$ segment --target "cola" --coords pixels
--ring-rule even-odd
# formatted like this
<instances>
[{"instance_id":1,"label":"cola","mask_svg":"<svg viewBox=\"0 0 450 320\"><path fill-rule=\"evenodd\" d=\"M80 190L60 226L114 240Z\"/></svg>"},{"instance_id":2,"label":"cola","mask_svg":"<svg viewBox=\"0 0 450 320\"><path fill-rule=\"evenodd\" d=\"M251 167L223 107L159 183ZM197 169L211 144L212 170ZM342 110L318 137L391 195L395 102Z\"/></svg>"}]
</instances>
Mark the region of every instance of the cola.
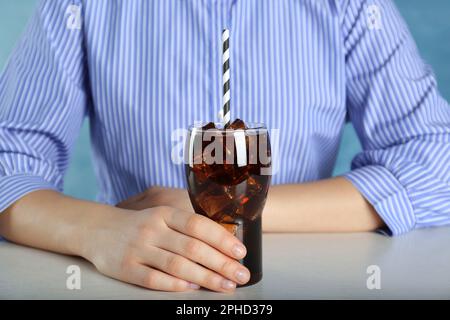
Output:
<instances>
[{"instance_id":1,"label":"cola","mask_svg":"<svg viewBox=\"0 0 450 320\"><path fill-rule=\"evenodd\" d=\"M247 256L240 262L250 270L251 277L247 285L257 283L262 277L262 249L261 216L265 203L271 179L271 158L270 141L267 129L263 125L255 124L245 124L241 119L236 119L229 127L223 128L218 124L210 123L203 125L191 126L186 142L185 155L185 171L189 196L195 212L208 217L219 223L243 242L247 249Z\"/></svg>"}]
</instances>

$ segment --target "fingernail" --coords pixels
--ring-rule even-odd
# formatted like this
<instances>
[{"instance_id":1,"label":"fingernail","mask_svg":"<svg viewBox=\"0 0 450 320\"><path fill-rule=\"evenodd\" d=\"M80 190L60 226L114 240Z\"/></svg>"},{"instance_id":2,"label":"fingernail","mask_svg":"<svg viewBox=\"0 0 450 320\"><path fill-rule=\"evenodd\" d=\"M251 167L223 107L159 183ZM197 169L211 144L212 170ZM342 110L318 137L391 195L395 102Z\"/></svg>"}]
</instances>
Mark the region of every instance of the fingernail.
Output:
<instances>
[{"instance_id":1,"label":"fingernail","mask_svg":"<svg viewBox=\"0 0 450 320\"><path fill-rule=\"evenodd\" d=\"M236 284L234 282L227 280L223 280L221 285L223 289L230 290L234 289L235 287L236 289Z\"/></svg>"},{"instance_id":2,"label":"fingernail","mask_svg":"<svg viewBox=\"0 0 450 320\"><path fill-rule=\"evenodd\" d=\"M200 286L194 283L189 283L188 286L190 289L196 290L200 288Z\"/></svg>"},{"instance_id":3,"label":"fingernail","mask_svg":"<svg viewBox=\"0 0 450 320\"><path fill-rule=\"evenodd\" d=\"M244 256L245 252L245 248L241 245L235 244L237 245L234 245L232 250L233 254L236 258L242 258Z\"/></svg>"},{"instance_id":4,"label":"fingernail","mask_svg":"<svg viewBox=\"0 0 450 320\"><path fill-rule=\"evenodd\" d=\"M249 275L247 271L242 269L241 269L237 271L235 275L238 281L242 283L246 283L249 279Z\"/></svg>"}]
</instances>

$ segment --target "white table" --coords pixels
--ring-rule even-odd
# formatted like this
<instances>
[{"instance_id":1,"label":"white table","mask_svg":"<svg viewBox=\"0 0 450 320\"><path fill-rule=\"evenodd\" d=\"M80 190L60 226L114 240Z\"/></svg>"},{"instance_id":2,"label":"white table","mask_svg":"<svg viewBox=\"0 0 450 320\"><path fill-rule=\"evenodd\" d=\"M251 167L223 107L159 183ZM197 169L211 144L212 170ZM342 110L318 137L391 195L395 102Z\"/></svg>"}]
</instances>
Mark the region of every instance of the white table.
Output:
<instances>
[{"instance_id":1,"label":"white table","mask_svg":"<svg viewBox=\"0 0 450 320\"><path fill-rule=\"evenodd\" d=\"M0 240L0 298L7 299L21 298L30 299L216 299L317 299L354 298L358 299L377 298L387 299L398 298L450 298L450 227L415 231L403 236L392 238L373 233L333 234L264 234L264 276L261 282L252 286L238 289L234 295L219 294L204 290L186 293L170 293L151 291L110 279L98 273L92 265L82 259L55 254L16 245ZM81 269L81 290L67 290L66 285L67 276L66 271L69 265L78 265ZM369 275L366 268L375 264L381 269L380 277L381 289L368 290L366 282Z\"/></svg>"}]
</instances>

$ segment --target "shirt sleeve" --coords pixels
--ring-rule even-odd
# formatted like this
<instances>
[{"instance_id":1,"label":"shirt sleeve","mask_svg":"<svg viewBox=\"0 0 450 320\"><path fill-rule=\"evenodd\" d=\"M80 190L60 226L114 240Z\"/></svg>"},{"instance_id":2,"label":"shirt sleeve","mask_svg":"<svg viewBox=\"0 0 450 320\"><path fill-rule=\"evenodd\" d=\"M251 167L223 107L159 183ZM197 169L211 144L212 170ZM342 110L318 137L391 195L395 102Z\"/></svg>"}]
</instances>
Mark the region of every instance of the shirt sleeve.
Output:
<instances>
[{"instance_id":1,"label":"shirt sleeve","mask_svg":"<svg viewBox=\"0 0 450 320\"><path fill-rule=\"evenodd\" d=\"M86 111L87 97L84 88L86 74L82 31L78 20L81 16L77 10L82 8L80 3L76 8L76 1L64 0L48 0L40 2L25 32L16 47L0 77L0 212L27 193L40 189L50 189L62 191L64 174L67 168L70 150L78 134Z\"/></svg>"},{"instance_id":2,"label":"shirt sleeve","mask_svg":"<svg viewBox=\"0 0 450 320\"><path fill-rule=\"evenodd\" d=\"M398 235L417 228L445 225L450 223L450 108L447 102L440 96L432 70L422 61L408 28L391 0L351 1L344 1L342 22L343 38L345 49L348 114L362 143L363 151L355 157L352 163L352 171L345 175L374 207L387 226L389 235Z\"/></svg>"}]
</instances>

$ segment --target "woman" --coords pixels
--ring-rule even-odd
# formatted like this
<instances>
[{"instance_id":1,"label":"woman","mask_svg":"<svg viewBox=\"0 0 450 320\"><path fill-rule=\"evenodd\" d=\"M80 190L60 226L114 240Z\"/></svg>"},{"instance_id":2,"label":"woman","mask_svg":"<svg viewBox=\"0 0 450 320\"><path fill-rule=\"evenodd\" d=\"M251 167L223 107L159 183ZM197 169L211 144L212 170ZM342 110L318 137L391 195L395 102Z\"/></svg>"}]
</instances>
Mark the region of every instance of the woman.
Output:
<instances>
[{"instance_id":1,"label":"woman","mask_svg":"<svg viewBox=\"0 0 450 320\"><path fill-rule=\"evenodd\" d=\"M391 0L355 1L238 1L171 1L42 0L28 29L11 58L0 81L0 234L11 241L60 253L82 256L94 264L105 275L152 289L172 291L185 291L202 287L226 293L249 280L249 272L236 261L246 255L246 247L216 223L193 213L184 187L183 166L172 161L173 132L194 122L215 120L221 98L221 31L225 26L231 30L232 114L241 119L266 123L272 129L279 129L279 171L275 176L264 213L263 227L265 231L322 232L383 230L395 236L418 228L448 224L450 220L450 108L438 93L434 76L420 58L407 28ZM97 203L74 199L61 194L63 177L74 141L85 116L89 118L100 195ZM340 177L330 178L345 118L351 119L365 150L354 159L351 171Z\"/></svg>"}]
</instances>

